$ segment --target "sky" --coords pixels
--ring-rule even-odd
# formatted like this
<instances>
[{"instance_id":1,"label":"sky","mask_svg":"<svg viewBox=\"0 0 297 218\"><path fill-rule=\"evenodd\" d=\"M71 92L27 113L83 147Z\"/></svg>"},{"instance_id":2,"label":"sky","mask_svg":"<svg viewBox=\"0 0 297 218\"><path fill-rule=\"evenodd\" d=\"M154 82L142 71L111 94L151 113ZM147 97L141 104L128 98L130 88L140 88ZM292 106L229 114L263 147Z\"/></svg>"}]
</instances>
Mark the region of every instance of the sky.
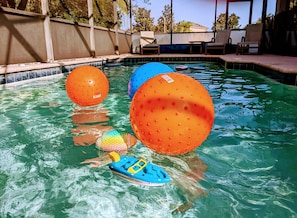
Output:
<instances>
[{"instance_id":1,"label":"sky","mask_svg":"<svg viewBox=\"0 0 297 218\"><path fill-rule=\"evenodd\" d=\"M193 22L209 28L210 32L214 22L215 6L215 0L173 0L173 10L175 23L183 20ZM248 24L250 3L249 0L245 2L233 2L229 3L229 14L234 13L240 17L239 22L240 28L244 28ZM150 5L143 3L143 0L132 0L132 4L137 3L139 7L144 7L148 10L151 10L151 15L154 19L155 24L157 24L158 17L162 16L162 10L164 10L164 6L168 4L170 5L170 0L150 0ZM261 17L263 0L253 0L253 8L252 23L254 23ZM218 17L220 13L226 13L226 0L218 0L217 15ZM275 14L276 4L276 0L269 0L267 7L267 14ZM127 19L123 22L128 26L129 20Z\"/></svg>"}]
</instances>

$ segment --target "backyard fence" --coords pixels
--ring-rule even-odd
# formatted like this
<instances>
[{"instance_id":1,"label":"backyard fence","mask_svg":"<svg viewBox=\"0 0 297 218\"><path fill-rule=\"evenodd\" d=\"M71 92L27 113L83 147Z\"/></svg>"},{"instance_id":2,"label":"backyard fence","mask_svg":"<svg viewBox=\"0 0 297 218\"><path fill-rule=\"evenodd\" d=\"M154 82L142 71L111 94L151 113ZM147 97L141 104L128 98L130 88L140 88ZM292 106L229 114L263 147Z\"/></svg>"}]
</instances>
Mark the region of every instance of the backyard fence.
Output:
<instances>
[{"instance_id":1,"label":"backyard fence","mask_svg":"<svg viewBox=\"0 0 297 218\"><path fill-rule=\"evenodd\" d=\"M13 9L0 6L0 65L17 64L35 62L51 62L59 60L82 58L128 53L139 53L139 34L133 34L121 30L105 28L93 25L91 21L91 15L89 24L75 22L57 18L50 18L48 11L47 0L42 1L42 14ZM293 30L282 32L283 31L276 32L266 30L263 39L264 52L288 55L296 55L297 31ZM173 35L167 34L156 34L157 41L159 45L178 44L189 44L190 41L210 41L214 34L213 32L198 32L196 33L173 33ZM231 35L233 45L240 41L242 36L245 34L245 30L232 30ZM280 36L284 37L279 40Z\"/></svg>"},{"instance_id":2,"label":"backyard fence","mask_svg":"<svg viewBox=\"0 0 297 218\"><path fill-rule=\"evenodd\" d=\"M116 54L129 53L131 49L131 34L120 30L116 31L111 29L74 22L56 18L50 18L46 15L7 8L0 6L0 65L16 64L34 62L51 62L56 60L91 57Z\"/></svg>"}]
</instances>

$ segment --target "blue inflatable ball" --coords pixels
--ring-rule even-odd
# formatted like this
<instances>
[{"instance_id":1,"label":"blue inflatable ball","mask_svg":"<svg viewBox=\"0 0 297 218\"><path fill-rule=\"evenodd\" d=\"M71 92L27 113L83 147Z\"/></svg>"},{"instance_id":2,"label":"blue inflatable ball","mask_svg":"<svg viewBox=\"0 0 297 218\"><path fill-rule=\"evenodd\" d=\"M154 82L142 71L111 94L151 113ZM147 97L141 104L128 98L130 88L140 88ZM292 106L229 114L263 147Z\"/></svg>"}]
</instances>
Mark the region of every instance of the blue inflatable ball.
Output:
<instances>
[{"instance_id":1,"label":"blue inflatable ball","mask_svg":"<svg viewBox=\"0 0 297 218\"><path fill-rule=\"evenodd\" d=\"M149 79L159 74L161 74L171 72L175 72L167 65L162 63L156 62L149 62L151 63L147 63L139 67L135 70L131 76L128 86L128 94L131 99L132 99L135 93L140 87L141 85Z\"/></svg>"}]
</instances>

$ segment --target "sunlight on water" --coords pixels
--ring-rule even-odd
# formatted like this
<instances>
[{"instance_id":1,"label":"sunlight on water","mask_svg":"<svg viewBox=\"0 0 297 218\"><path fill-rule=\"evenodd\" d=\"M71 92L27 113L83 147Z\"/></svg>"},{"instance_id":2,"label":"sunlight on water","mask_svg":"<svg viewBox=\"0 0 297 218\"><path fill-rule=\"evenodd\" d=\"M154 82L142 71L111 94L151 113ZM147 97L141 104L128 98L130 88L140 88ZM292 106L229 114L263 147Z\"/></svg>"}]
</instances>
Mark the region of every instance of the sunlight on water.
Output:
<instances>
[{"instance_id":1,"label":"sunlight on water","mask_svg":"<svg viewBox=\"0 0 297 218\"><path fill-rule=\"evenodd\" d=\"M80 162L106 155L95 147L96 139L109 129L114 128L123 133L133 133L129 121L129 113L130 99L127 92L128 81L131 74L138 66L126 66L103 68L110 82L110 93L100 106L84 108L74 105L69 99L65 91L65 77L34 81L13 87L4 88L0 92L0 197L0 217L140 217L253 217L297 217L297 211L297 115L297 88L277 83L254 72L225 70L219 65L211 63L191 63L189 69L184 73L198 80L209 90L215 105L215 122L211 133L206 141L194 151L184 155L168 156L154 153L139 142L129 151L129 155L143 158L164 168L171 176L173 182L161 187L149 187L130 183L114 175L106 165L101 168L92 168ZM177 64L169 64L174 69Z\"/></svg>"}]
</instances>

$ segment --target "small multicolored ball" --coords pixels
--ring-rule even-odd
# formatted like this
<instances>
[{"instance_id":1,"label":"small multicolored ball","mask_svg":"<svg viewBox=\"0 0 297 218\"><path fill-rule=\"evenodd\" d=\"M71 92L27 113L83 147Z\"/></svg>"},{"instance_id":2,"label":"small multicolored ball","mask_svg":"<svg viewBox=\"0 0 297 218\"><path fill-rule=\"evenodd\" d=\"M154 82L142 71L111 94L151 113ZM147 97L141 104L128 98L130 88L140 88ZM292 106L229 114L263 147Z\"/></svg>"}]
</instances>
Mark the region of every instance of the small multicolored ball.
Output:
<instances>
[{"instance_id":1,"label":"small multicolored ball","mask_svg":"<svg viewBox=\"0 0 297 218\"><path fill-rule=\"evenodd\" d=\"M109 83L107 78L105 74L99 69L95 67L91 66L82 66L74 69L68 76L66 82L66 91L69 97L72 101L78 105L83 106L93 106L99 104L107 97L109 90Z\"/></svg>"}]
</instances>

